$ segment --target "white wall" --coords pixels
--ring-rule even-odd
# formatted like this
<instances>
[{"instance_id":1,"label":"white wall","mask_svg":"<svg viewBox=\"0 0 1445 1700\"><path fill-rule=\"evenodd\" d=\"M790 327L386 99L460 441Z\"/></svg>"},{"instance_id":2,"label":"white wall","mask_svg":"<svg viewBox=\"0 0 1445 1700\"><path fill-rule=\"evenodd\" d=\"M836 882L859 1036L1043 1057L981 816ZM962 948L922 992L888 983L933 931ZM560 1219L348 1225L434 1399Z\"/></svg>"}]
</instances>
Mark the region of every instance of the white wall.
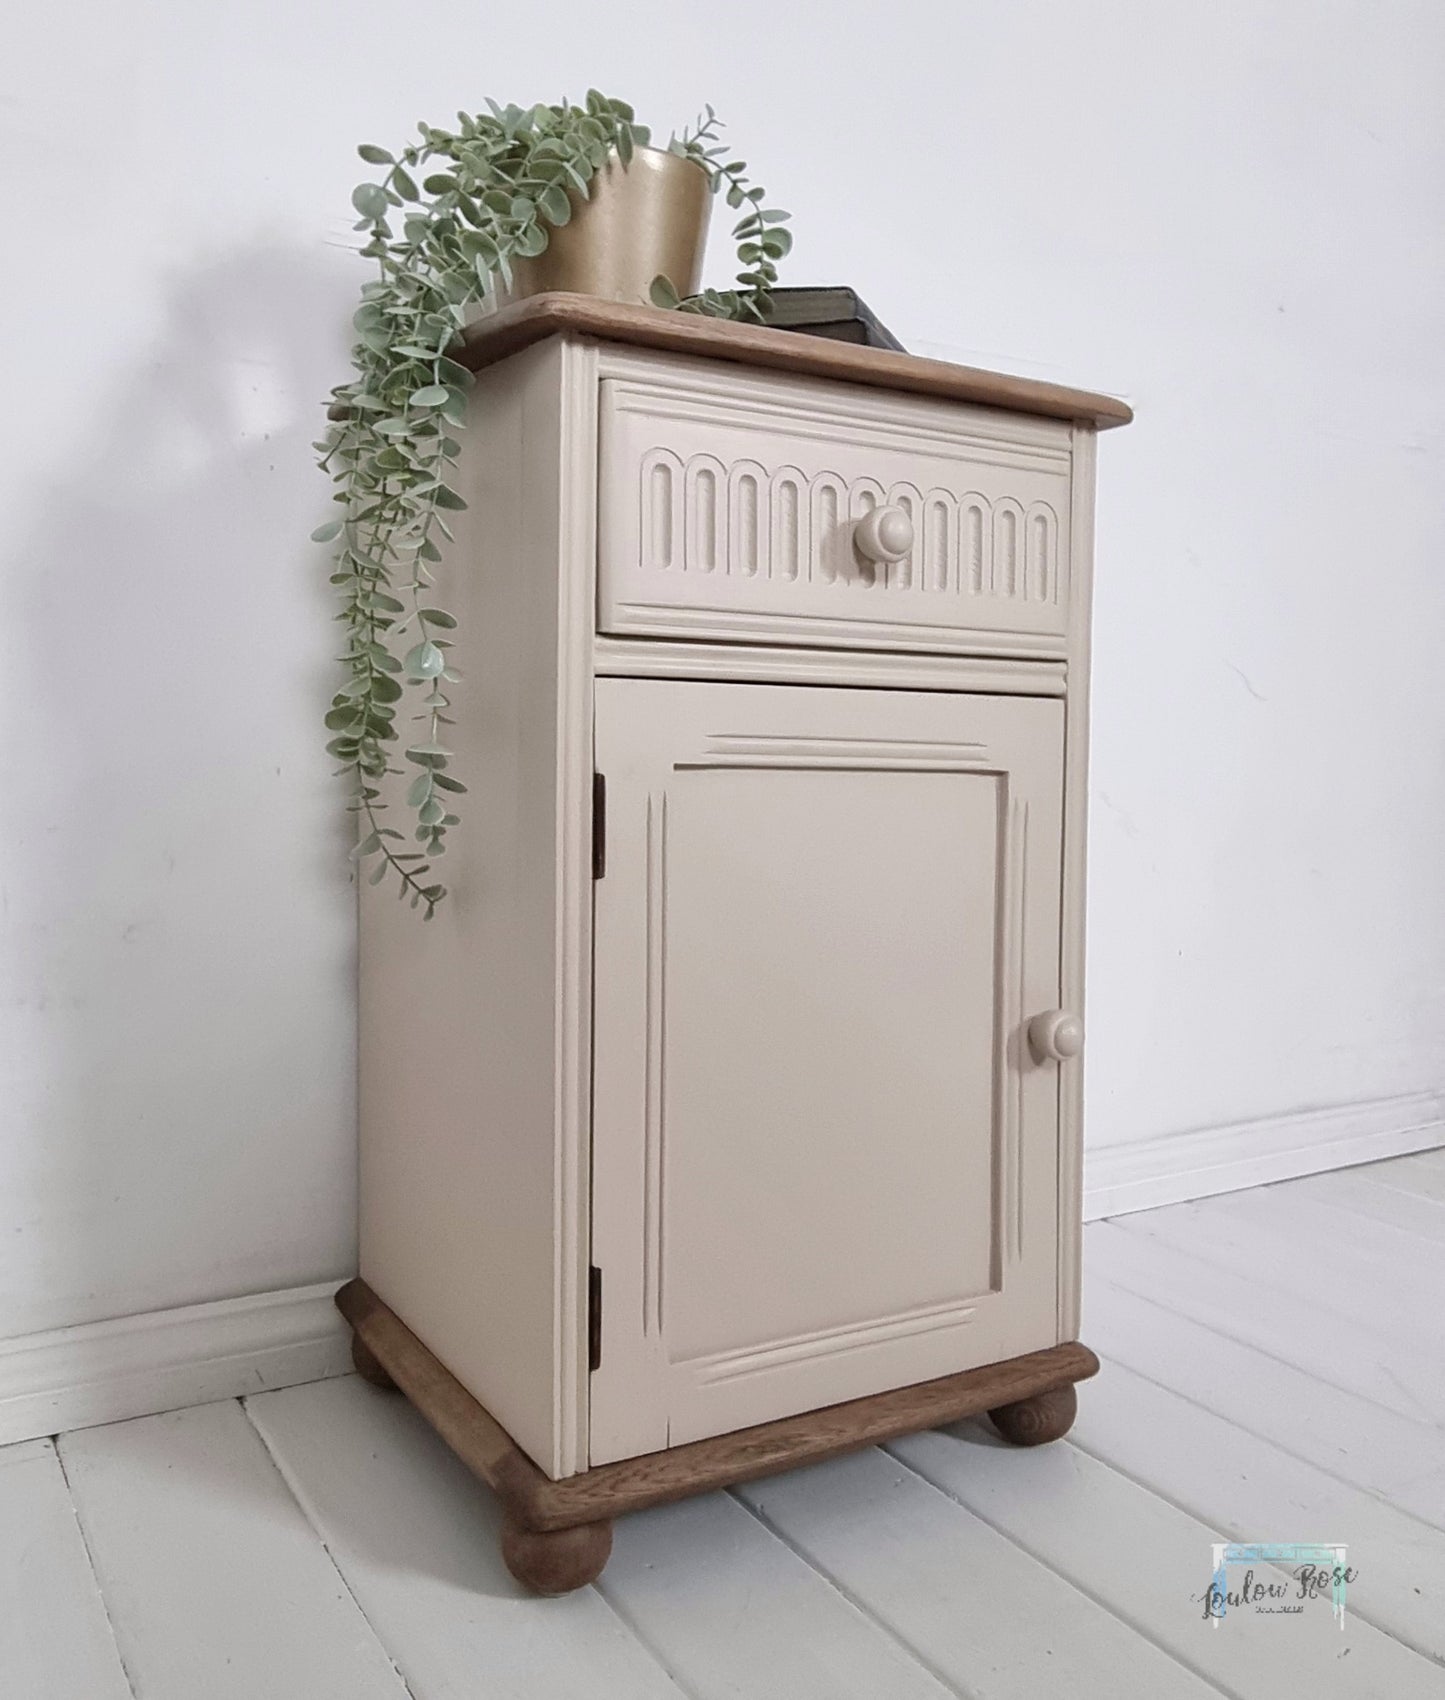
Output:
<instances>
[{"instance_id":1,"label":"white wall","mask_svg":"<svg viewBox=\"0 0 1445 1700\"><path fill-rule=\"evenodd\" d=\"M602 85L664 127L711 99L776 200L797 213L793 281L852 281L915 348L1124 393L1140 417L1103 443L1092 885L1091 1140L1122 1141L1299 1108L1439 1087L1445 1077L1445 725L1438 648L1445 629L1444 13L1434 0L978 1L968 4L602 7L543 0L510 11L454 0L50 3L8 25L0 125L10 240L4 277L3 556L0 1335L341 1275L353 1257L351 923L340 814L317 733L332 637L319 557L303 540L326 503L307 451L327 386L344 376L348 309L363 269L347 255L355 141L392 142L491 93L524 101Z\"/></svg>"}]
</instances>

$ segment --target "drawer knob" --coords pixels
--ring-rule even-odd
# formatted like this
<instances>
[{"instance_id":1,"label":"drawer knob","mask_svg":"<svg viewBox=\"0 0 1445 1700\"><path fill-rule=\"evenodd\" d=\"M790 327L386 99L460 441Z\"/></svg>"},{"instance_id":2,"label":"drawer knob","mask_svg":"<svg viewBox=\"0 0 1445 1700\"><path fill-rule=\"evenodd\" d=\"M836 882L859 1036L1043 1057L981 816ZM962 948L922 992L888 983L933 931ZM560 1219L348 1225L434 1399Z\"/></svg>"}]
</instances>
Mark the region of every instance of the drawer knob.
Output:
<instances>
[{"instance_id":1,"label":"drawer knob","mask_svg":"<svg viewBox=\"0 0 1445 1700\"><path fill-rule=\"evenodd\" d=\"M908 513L899 505L883 505L873 509L857 521L854 530L854 545L863 557L876 563L892 563L900 560L912 550L914 542L914 528Z\"/></svg>"},{"instance_id":2,"label":"drawer knob","mask_svg":"<svg viewBox=\"0 0 1445 1700\"><path fill-rule=\"evenodd\" d=\"M1033 1016L1027 1029L1030 1048L1037 1061L1065 1061L1077 1057L1083 1049L1084 1032L1082 1020L1078 1016L1056 1009Z\"/></svg>"}]
</instances>

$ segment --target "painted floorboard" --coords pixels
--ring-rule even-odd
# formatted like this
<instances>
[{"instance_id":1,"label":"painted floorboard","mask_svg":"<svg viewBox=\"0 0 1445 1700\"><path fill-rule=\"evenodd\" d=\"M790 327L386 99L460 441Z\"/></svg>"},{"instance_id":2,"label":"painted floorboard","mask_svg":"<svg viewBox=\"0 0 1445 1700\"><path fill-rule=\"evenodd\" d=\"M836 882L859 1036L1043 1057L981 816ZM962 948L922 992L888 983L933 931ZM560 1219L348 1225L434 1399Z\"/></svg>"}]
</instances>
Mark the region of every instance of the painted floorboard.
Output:
<instances>
[{"instance_id":1,"label":"painted floorboard","mask_svg":"<svg viewBox=\"0 0 1445 1700\"><path fill-rule=\"evenodd\" d=\"M396 1663L416 1700L501 1700L585 1694L591 1700L678 1700L680 1690L599 1595L591 1588L551 1601L530 1596L509 1576L499 1554L499 1509L492 1493L467 1471L403 1399L347 1377L254 1396L246 1402L249 1415L371 1624Z\"/></svg>"},{"instance_id":2,"label":"painted floorboard","mask_svg":"<svg viewBox=\"0 0 1445 1700\"><path fill-rule=\"evenodd\" d=\"M1094 1274L1210 1327L1264 1350L1334 1386L1359 1394L1418 1421L1445 1422L1445 1380L1432 1360L1416 1359L1399 1340L1331 1314L1315 1301L1261 1287L1247 1270L1234 1269L1111 1221L1092 1224L1085 1232L1085 1285ZM1082 1334L1088 1339L1088 1312L1085 1308Z\"/></svg>"},{"instance_id":3,"label":"painted floorboard","mask_svg":"<svg viewBox=\"0 0 1445 1700\"><path fill-rule=\"evenodd\" d=\"M1197 1211L1201 1221L1245 1250L1264 1242L1279 1255L1272 1278L1289 1278L1290 1290L1313 1298L1331 1313L1376 1325L1383 1318L1411 1337L1412 1324L1435 1319L1445 1301L1445 1258L1419 1254L1418 1238L1399 1224L1361 1215L1312 1196L1307 1187L1258 1187L1140 1217L1147 1229L1178 1229L1177 1210ZM1407 1294L1392 1292L1389 1307L1380 1307L1380 1272L1409 1266L1412 1274Z\"/></svg>"},{"instance_id":4,"label":"painted floorboard","mask_svg":"<svg viewBox=\"0 0 1445 1700\"><path fill-rule=\"evenodd\" d=\"M1237 1700L1276 1700L1295 1693L1322 1700L1439 1700L1441 1670L1347 1611L1344 1632L1336 1627L1329 1604L1317 1602L1296 1617L1234 1612L1216 1627L1205 1621L1203 1596L1210 1580L1213 1543L1224 1536L1067 1443L1024 1451L1004 1445L981 1424L901 1439L889 1448L901 1461L1098 1601L1138 1632Z\"/></svg>"},{"instance_id":5,"label":"painted floorboard","mask_svg":"<svg viewBox=\"0 0 1445 1700\"><path fill-rule=\"evenodd\" d=\"M121 1654L138 1700L407 1700L405 1686L239 1406L231 1401L79 1432L61 1439L61 1453Z\"/></svg>"},{"instance_id":6,"label":"painted floorboard","mask_svg":"<svg viewBox=\"0 0 1445 1700\"><path fill-rule=\"evenodd\" d=\"M1399 1186L1445 1203L1445 1151L1435 1150L1400 1160L1396 1163L1371 1165L1367 1168L1371 1178L1382 1184Z\"/></svg>"},{"instance_id":7,"label":"painted floorboard","mask_svg":"<svg viewBox=\"0 0 1445 1700\"><path fill-rule=\"evenodd\" d=\"M1445 1530L1445 1432L1325 1383L1303 1370L1094 1277L1086 1288L1089 1343L1099 1352L1278 1446L1440 1528Z\"/></svg>"},{"instance_id":8,"label":"painted floorboard","mask_svg":"<svg viewBox=\"0 0 1445 1700\"><path fill-rule=\"evenodd\" d=\"M1408 1186L1387 1185L1372 1177L1368 1168L1332 1171L1308 1177L1290 1185L1298 1196L1372 1219L1439 1244L1445 1244L1445 1187L1439 1198Z\"/></svg>"},{"instance_id":9,"label":"painted floorboard","mask_svg":"<svg viewBox=\"0 0 1445 1700\"><path fill-rule=\"evenodd\" d=\"M697 1700L909 1700L946 1700L952 1691L878 1625L872 1601L861 1610L728 1494L716 1493L618 1520L613 1555L597 1586Z\"/></svg>"},{"instance_id":10,"label":"painted floorboard","mask_svg":"<svg viewBox=\"0 0 1445 1700\"><path fill-rule=\"evenodd\" d=\"M1070 1700L1118 1700L1122 1672L1129 1672L1130 1692L1161 1700L1202 1700L1219 1692L1057 1574L890 1456L871 1450L739 1489L746 1504L961 1692L980 1700L1040 1700L1041 1695L1066 1694Z\"/></svg>"},{"instance_id":11,"label":"painted floorboard","mask_svg":"<svg viewBox=\"0 0 1445 1700\"><path fill-rule=\"evenodd\" d=\"M11 1700L130 1700L131 1695L54 1446L47 1439L0 1448L0 1694Z\"/></svg>"},{"instance_id":12,"label":"painted floorboard","mask_svg":"<svg viewBox=\"0 0 1445 1700\"><path fill-rule=\"evenodd\" d=\"M1070 1441L1236 1542L1346 1542L1360 1578L1350 1587L1350 1608L1417 1651L1445 1664L1445 1534L1233 1425L1225 1419L1109 1360L1088 1387Z\"/></svg>"},{"instance_id":13,"label":"painted floorboard","mask_svg":"<svg viewBox=\"0 0 1445 1700\"><path fill-rule=\"evenodd\" d=\"M1399 1341L1409 1356L1429 1359L1445 1388L1445 1345L1438 1326L1445 1311L1445 1259L1421 1256L1411 1236L1390 1225L1354 1216L1279 1188L1260 1188L1139 1214L1121 1224L1125 1232L1146 1235L1225 1267L1244 1272L1262 1289L1287 1293L1325 1312ZM1409 1281L1390 1281L1389 1272L1409 1268Z\"/></svg>"}]
</instances>

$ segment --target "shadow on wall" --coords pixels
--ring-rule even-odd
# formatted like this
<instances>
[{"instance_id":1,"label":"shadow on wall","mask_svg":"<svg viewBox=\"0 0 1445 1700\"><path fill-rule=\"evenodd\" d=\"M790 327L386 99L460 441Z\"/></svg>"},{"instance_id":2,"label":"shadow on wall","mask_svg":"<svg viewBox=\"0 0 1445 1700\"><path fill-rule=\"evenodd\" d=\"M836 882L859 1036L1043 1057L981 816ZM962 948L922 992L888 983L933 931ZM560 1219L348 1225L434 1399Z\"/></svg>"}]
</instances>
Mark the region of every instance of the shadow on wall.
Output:
<instances>
[{"instance_id":1,"label":"shadow on wall","mask_svg":"<svg viewBox=\"0 0 1445 1700\"><path fill-rule=\"evenodd\" d=\"M75 387L71 427L34 499L28 534L9 556L4 685L9 733L0 761L4 813L0 961L6 1126L0 1144L0 1338L129 1313L342 1276L354 1269L354 928L342 803L322 746L331 641L324 552L305 540L325 511L327 490L309 451L327 389L344 375L345 298L323 257L263 245L234 252L171 286L152 345L123 363L79 327L58 381Z\"/></svg>"}]
</instances>

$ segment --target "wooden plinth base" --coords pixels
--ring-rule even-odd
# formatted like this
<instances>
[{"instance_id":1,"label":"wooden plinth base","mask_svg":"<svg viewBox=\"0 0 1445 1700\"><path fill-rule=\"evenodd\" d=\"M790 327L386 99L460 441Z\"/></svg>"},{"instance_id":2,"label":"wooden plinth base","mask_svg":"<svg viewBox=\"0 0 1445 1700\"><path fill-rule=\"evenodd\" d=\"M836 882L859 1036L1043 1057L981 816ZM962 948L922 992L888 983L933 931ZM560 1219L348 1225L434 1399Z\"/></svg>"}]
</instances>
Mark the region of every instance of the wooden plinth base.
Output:
<instances>
[{"instance_id":1,"label":"wooden plinth base","mask_svg":"<svg viewBox=\"0 0 1445 1700\"><path fill-rule=\"evenodd\" d=\"M793 1468L915 1431L987 1412L1002 1436L1015 1444L1035 1446L1067 1433L1077 1408L1074 1384L1097 1373L1099 1362L1091 1350L1075 1341L995 1364L591 1469L555 1482L543 1473L490 1415L364 1283L355 1279L338 1292L335 1302L354 1331L353 1356L359 1373L375 1386L397 1386L469 1468L492 1486L504 1504L503 1556L517 1579L542 1594L565 1593L596 1578L611 1552L611 1520L618 1515Z\"/></svg>"}]
</instances>

